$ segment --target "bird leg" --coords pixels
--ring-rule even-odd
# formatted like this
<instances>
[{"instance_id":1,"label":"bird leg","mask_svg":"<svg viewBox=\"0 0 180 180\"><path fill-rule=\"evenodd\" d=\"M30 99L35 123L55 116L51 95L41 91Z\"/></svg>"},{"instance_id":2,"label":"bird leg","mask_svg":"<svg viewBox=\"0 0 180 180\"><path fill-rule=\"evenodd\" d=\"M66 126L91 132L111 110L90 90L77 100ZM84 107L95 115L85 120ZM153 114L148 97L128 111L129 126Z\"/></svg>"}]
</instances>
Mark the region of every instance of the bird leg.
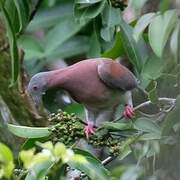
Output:
<instances>
[{"instance_id":1,"label":"bird leg","mask_svg":"<svg viewBox=\"0 0 180 180\"><path fill-rule=\"evenodd\" d=\"M127 105L126 104L125 109L123 113L123 116L127 119L132 119L133 118L135 114L132 106L131 105Z\"/></svg>"},{"instance_id":2,"label":"bird leg","mask_svg":"<svg viewBox=\"0 0 180 180\"><path fill-rule=\"evenodd\" d=\"M134 117L135 113L134 112L132 100L132 95L131 91L127 91L124 96L126 104L125 109L123 113L123 116L127 119L132 119Z\"/></svg>"},{"instance_id":3,"label":"bird leg","mask_svg":"<svg viewBox=\"0 0 180 180\"><path fill-rule=\"evenodd\" d=\"M89 139L89 136L93 134L94 134L95 130L94 129L94 123L90 121L88 121L86 127L85 125L84 132L85 134L87 139Z\"/></svg>"}]
</instances>

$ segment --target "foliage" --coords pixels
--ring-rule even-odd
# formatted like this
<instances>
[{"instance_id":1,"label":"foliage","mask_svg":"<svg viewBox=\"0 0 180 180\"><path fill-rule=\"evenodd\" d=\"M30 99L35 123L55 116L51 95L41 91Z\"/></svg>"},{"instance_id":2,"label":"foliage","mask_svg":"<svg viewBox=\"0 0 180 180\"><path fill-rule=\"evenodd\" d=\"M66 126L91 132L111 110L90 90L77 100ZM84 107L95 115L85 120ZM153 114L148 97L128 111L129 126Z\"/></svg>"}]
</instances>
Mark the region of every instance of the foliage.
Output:
<instances>
[{"instance_id":1,"label":"foliage","mask_svg":"<svg viewBox=\"0 0 180 180\"><path fill-rule=\"evenodd\" d=\"M53 90L43 97L45 106L54 113L48 118L52 125L45 127L31 127L9 124L8 129L17 136L28 139L20 151L19 156L24 165L16 163L18 157L13 158L12 152L4 144L0 144L0 177L11 178L13 171L19 174L15 177L28 179L59 178L66 175L67 166L80 170L80 175L84 174L83 179L86 175L93 179L158 179L177 179L180 175L176 168L179 164L176 156L180 149L179 144L180 86L180 49L180 12L174 2L165 0L158 2L150 13L143 10L150 0L133 0L129 1L123 0L38 0L34 1L20 0L0 0L0 15L6 29L7 40L11 59L11 85L20 86L19 80L22 76L21 48L25 52L24 65L27 72L31 75L48 68L55 62L63 59L66 65L71 64L85 58L100 57L119 58L126 61L140 82L140 89L146 92L145 97L138 92L134 92L135 110L137 116L130 122L118 117L114 122L107 122L96 129L96 133L88 139L88 143L98 148L103 146L110 157L118 159L115 168L107 167L91 154L85 151L74 148L77 140L84 138L83 129L83 107L72 102L68 107L68 103L60 102L62 111L55 112L60 108L53 100L58 99ZM134 10L130 12L135 12L133 20L127 21L125 17L129 6ZM118 111L122 112L122 108L118 106ZM19 118L19 122L27 120Z\"/></svg>"}]
</instances>

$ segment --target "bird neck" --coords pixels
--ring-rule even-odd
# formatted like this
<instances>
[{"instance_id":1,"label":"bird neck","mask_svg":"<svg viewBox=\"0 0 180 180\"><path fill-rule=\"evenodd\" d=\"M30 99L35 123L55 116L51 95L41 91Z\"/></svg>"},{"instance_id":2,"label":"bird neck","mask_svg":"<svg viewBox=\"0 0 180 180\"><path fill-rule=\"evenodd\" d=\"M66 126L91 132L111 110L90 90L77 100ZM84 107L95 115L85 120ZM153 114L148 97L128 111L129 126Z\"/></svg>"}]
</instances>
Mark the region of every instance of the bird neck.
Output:
<instances>
[{"instance_id":1,"label":"bird neck","mask_svg":"<svg viewBox=\"0 0 180 180\"><path fill-rule=\"evenodd\" d=\"M63 88L64 83L67 81L67 76L66 69L61 69L57 70L49 71L48 81L47 85L48 83L48 89L50 88L54 88L58 87L59 88Z\"/></svg>"}]
</instances>

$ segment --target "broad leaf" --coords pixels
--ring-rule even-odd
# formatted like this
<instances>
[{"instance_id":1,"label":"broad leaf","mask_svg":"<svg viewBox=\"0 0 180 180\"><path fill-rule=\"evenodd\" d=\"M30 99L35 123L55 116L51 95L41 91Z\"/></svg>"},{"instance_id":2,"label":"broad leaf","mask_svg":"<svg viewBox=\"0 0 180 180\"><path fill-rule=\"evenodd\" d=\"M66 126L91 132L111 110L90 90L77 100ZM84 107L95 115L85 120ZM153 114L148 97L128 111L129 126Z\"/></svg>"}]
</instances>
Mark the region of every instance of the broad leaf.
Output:
<instances>
[{"instance_id":1,"label":"broad leaf","mask_svg":"<svg viewBox=\"0 0 180 180\"><path fill-rule=\"evenodd\" d=\"M50 168L53 164L53 162L49 160L50 161L47 161L37 164L30 169L26 177L25 176L25 180L44 180L46 175L48 172Z\"/></svg>"},{"instance_id":2,"label":"broad leaf","mask_svg":"<svg viewBox=\"0 0 180 180\"><path fill-rule=\"evenodd\" d=\"M67 58L79 55L86 54L88 51L90 47L89 42L89 38L85 36L74 36L62 44L58 46L55 50L46 54L46 51L44 55L45 56L47 57L47 61L45 62L52 61L52 57L54 59L61 57L62 58Z\"/></svg>"},{"instance_id":3,"label":"broad leaf","mask_svg":"<svg viewBox=\"0 0 180 180\"><path fill-rule=\"evenodd\" d=\"M19 20L20 23L19 32L23 30L28 22L29 16L29 11L28 2L25 0L14 0L15 5L17 9Z\"/></svg>"},{"instance_id":4,"label":"broad leaf","mask_svg":"<svg viewBox=\"0 0 180 180\"><path fill-rule=\"evenodd\" d=\"M175 105L176 107L180 107L180 95L178 95L176 99Z\"/></svg>"},{"instance_id":5,"label":"broad leaf","mask_svg":"<svg viewBox=\"0 0 180 180\"><path fill-rule=\"evenodd\" d=\"M20 126L16 125L8 124L8 128L11 132L17 136L25 138L37 138L49 136L52 133L48 130L50 129L46 127L34 127Z\"/></svg>"},{"instance_id":6,"label":"broad leaf","mask_svg":"<svg viewBox=\"0 0 180 180\"><path fill-rule=\"evenodd\" d=\"M74 13L76 18L82 22L86 21L90 19L92 19L99 15L102 11L105 6L106 2L107 4L106 0L101 0L100 2L90 5L85 6L85 7L80 4L76 3L75 4Z\"/></svg>"},{"instance_id":7,"label":"broad leaf","mask_svg":"<svg viewBox=\"0 0 180 180\"><path fill-rule=\"evenodd\" d=\"M54 50L63 43L70 38L80 30L85 24L80 24L72 17L68 17L66 18L65 18L57 24L54 28L50 30L44 40L45 44L45 48L46 54L52 52Z\"/></svg>"},{"instance_id":8,"label":"broad leaf","mask_svg":"<svg viewBox=\"0 0 180 180\"><path fill-rule=\"evenodd\" d=\"M152 48L155 54L159 57L161 57L163 52L163 50L165 46L170 34L172 30L176 24L178 17L178 10L168 10L163 14L157 15L150 24L149 29L148 35L149 37L149 41Z\"/></svg>"},{"instance_id":9,"label":"broad leaf","mask_svg":"<svg viewBox=\"0 0 180 180\"><path fill-rule=\"evenodd\" d=\"M159 126L154 122L150 119L149 118L141 117L143 118L138 118L134 123L134 128L141 131L151 133L159 134L159 135L161 134L161 130Z\"/></svg>"},{"instance_id":10,"label":"broad leaf","mask_svg":"<svg viewBox=\"0 0 180 180\"><path fill-rule=\"evenodd\" d=\"M102 124L104 125L102 127L107 129L110 130L117 130L115 131L120 130L120 131L123 130L128 130L133 128L131 124L129 123L116 123L110 122L106 122Z\"/></svg>"},{"instance_id":11,"label":"broad leaf","mask_svg":"<svg viewBox=\"0 0 180 180\"><path fill-rule=\"evenodd\" d=\"M151 86L149 91L148 94L148 98L153 104L157 104L158 102L157 87L157 82L156 81L152 81L152 83L148 86Z\"/></svg>"},{"instance_id":12,"label":"broad leaf","mask_svg":"<svg viewBox=\"0 0 180 180\"><path fill-rule=\"evenodd\" d=\"M90 48L87 55L89 58L93 58L100 57L101 53L101 49L99 39L99 35L97 34L99 34L95 26L95 23L94 26L94 30L92 35L90 39Z\"/></svg>"},{"instance_id":13,"label":"broad leaf","mask_svg":"<svg viewBox=\"0 0 180 180\"><path fill-rule=\"evenodd\" d=\"M73 13L73 8L72 3L66 2L68 3L63 2L65 3L59 5L52 8L50 8L43 10L39 10L36 14L32 21L28 24L27 31L33 32L34 31L44 28L48 28L53 26L62 21L63 21L63 19L70 16L71 18Z\"/></svg>"},{"instance_id":14,"label":"broad leaf","mask_svg":"<svg viewBox=\"0 0 180 180\"><path fill-rule=\"evenodd\" d=\"M170 44L171 51L176 62L176 63L178 62L178 58L179 56L180 58L179 53L180 55L178 47L180 47L180 22L176 25L175 29L174 29L171 37Z\"/></svg>"},{"instance_id":15,"label":"broad leaf","mask_svg":"<svg viewBox=\"0 0 180 180\"><path fill-rule=\"evenodd\" d=\"M134 28L133 35L134 39L137 41L138 41L143 32L152 20L154 18L155 14L156 13L149 13L147 14L146 14L142 16L141 17L137 22Z\"/></svg>"},{"instance_id":16,"label":"broad leaf","mask_svg":"<svg viewBox=\"0 0 180 180\"><path fill-rule=\"evenodd\" d=\"M133 34L132 27L125 22L122 17L121 15L120 17L120 25L122 36L123 44L127 54L129 58L129 59L136 69L137 72L140 73L142 69L143 65L145 62L147 57L146 56L144 53L146 53L146 47L143 41L143 40L136 43L133 37L132 32Z\"/></svg>"},{"instance_id":17,"label":"broad leaf","mask_svg":"<svg viewBox=\"0 0 180 180\"><path fill-rule=\"evenodd\" d=\"M174 109L174 110L169 113L168 114L165 119L163 123L162 130L162 135L165 136L170 135L173 131L173 127L178 121L179 123L180 112L180 108L178 107Z\"/></svg>"},{"instance_id":18,"label":"broad leaf","mask_svg":"<svg viewBox=\"0 0 180 180\"><path fill-rule=\"evenodd\" d=\"M120 56L124 55L125 54L125 50L123 46L122 37L121 32L117 32L119 33L116 33L115 42L112 48L113 49L111 49L107 51L102 54L102 57L105 57L115 59Z\"/></svg>"},{"instance_id":19,"label":"broad leaf","mask_svg":"<svg viewBox=\"0 0 180 180\"><path fill-rule=\"evenodd\" d=\"M77 160L79 159L69 161L68 164L69 165L73 168L80 170L80 171L85 173L89 177L94 180L100 180L98 179L104 180L108 180L109 178L108 179L109 174L108 176L108 172L104 167L104 166L95 159L91 157L87 156L86 156L85 160L87 161L81 161L81 159Z\"/></svg>"},{"instance_id":20,"label":"broad leaf","mask_svg":"<svg viewBox=\"0 0 180 180\"><path fill-rule=\"evenodd\" d=\"M39 40L34 38L34 37L26 35L22 35L18 40L18 44L20 48L21 47L25 52L25 59L27 60L35 58L37 59L42 58L44 54L44 50L42 45L40 41L37 41Z\"/></svg>"},{"instance_id":21,"label":"broad leaf","mask_svg":"<svg viewBox=\"0 0 180 180\"><path fill-rule=\"evenodd\" d=\"M11 85L13 85L17 79L19 74L19 63L18 50L17 46L16 37L15 33L14 28L11 21L9 16L5 8L4 7L3 3L4 2L0 1L0 5L1 11L4 17L6 27L7 31L8 38L9 40L10 50L12 69L11 67L12 74Z\"/></svg>"}]
</instances>

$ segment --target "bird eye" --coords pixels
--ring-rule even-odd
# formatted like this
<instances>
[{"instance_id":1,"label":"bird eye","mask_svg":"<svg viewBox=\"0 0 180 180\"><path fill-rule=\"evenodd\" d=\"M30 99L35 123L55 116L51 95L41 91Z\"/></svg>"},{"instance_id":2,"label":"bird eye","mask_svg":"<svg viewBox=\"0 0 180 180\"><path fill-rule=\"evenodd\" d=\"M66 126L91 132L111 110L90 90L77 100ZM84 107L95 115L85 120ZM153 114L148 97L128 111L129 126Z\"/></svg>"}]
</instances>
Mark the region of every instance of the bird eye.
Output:
<instances>
[{"instance_id":1,"label":"bird eye","mask_svg":"<svg viewBox=\"0 0 180 180\"><path fill-rule=\"evenodd\" d=\"M34 91L38 90L38 87L37 86L33 86L33 90L36 90Z\"/></svg>"}]
</instances>

